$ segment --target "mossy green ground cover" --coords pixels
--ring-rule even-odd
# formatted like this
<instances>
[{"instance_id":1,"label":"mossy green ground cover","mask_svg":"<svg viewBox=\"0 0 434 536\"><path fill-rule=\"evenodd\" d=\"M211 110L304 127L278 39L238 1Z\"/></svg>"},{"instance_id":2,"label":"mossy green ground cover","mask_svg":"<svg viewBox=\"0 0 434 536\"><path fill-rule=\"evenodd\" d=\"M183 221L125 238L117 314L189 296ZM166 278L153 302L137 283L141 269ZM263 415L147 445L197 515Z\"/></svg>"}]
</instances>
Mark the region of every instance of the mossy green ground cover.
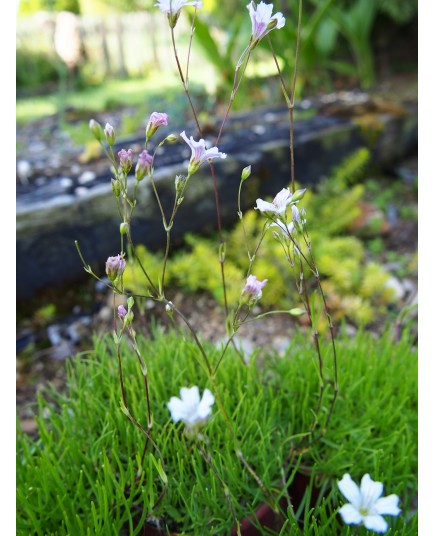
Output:
<instances>
[{"instance_id":1,"label":"mossy green ground cover","mask_svg":"<svg viewBox=\"0 0 434 536\"><path fill-rule=\"evenodd\" d=\"M68 391L63 395L51 389L39 398L39 438L34 440L19 431L17 445L17 534L57 535L140 534L147 518L157 518L184 535L228 534L234 522L222 484L200 454L193 441L184 436L183 425L171 422L167 402L184 386L198 385L201 391L210 386L195 358L197 347L180 334L156 329L153 338L138 341L147 366L154 426L152 436L161 452L165 466L165 476L161 470L158 452L150 445L142 465L141 459L144 437L121 411L117 359L112 338L95 339L95 350L72 358L68 363ZM345 501L337 489L337 482L347 471L357 483L365 473L384 483L385 495L396 493L400 499L401 516L387 519L391 527L389 535L417 535L417 518L414 507L417 490L417 351L406 333L398 343L387 334L376 339L362 331L354 338L338 337L339 396L327 433L301 457L287 458L291 448L297 445L299 435L309 428L318 393L318 379L312 347L303 333L293 339L285 357L269 356L264 348L245 366L232 352L226 355L217 376L224 405L234 424L244 455L272 494L283 495L282 473L286 473L290 481L296 471L308 466L314 483L321 489L318 505L304 502L291 514L281 534L354 534L354 527L345 527L336 511ZM219 410L214 405L212 419L203 430L209 441L209 449L215 469L228 488L236 517L240 520L267 499L235 454L232 440ZM122 355L128 404L132 414L146 427L146 405L142 376L134 353L125 344ZM166 474L168 482L167 494L157 503ZM217 359L219 352L209 345L210 359ZM326 391L324 413L332 394ZM325 353L326 370L331 355ZM299 529L295 519L304 524Z\"/></svg>"}]
</instances>

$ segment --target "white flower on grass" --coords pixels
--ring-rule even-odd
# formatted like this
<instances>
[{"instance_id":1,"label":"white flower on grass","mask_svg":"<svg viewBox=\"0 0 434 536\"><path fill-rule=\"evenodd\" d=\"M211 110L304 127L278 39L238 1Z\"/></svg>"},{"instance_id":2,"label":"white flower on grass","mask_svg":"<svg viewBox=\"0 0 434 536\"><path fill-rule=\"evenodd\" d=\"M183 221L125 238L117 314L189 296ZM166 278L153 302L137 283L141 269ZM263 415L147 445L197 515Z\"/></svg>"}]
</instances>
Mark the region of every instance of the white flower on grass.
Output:
<instances>
[{"instance_id":1,"label":"white flower on grass","mask_svg":"<svg viewBox=\"0 0 434 536\"><path fill-rule=\"evenodd\" d=\"M266 35L273 29L279 29L283 27L285 23L285 19L282 14L283 13L278 12L273 15L272 16L273 4L266 4L261 1L256 8L253 2L247 5L251 19L252 25L252 32L250 48L253 49L259 42Z\"/></svg>"},{"instance_id":2,"label":"white flower on grass","mask_svg":"<svg viewBox=\"0 0 434 536\"><path fill-rule=\"evenodd\" d=\"M207 389L204 390L202 398L201 400L200 397L199 390L197 386L189 388L184 387L180 389L180 394L181 398L175 397L171 397L171 398L167 405L174 422L183 421L187 428L191 429L197 426L205 423L211 414L211 407L214 403L215 399L211 392Z\"/></svg>"},{"instance_id":3,"label":"white flower on grass","mask_svg":"<svg viewBox=\"0 0 434 536\"><path fill-rule=\"evenodd\" d=\"M383 533L387 531L388 525L381 515L397 515L401 512L398 507L399 497L395 494L380 498L383 492L383 484L372 480L369 474L366 474L362 477L360 489L351 478L349 474L345 474L342 479L338 483L339 490L349 502L338 510L346 524L359 524L363 523L366 529L376 532Z\"/></svg>"},{"instance_id":4,"label":"white flower on grass","mask_svg":"<svg viewBox=\"0 0 434 536\"><path fill-rule=\"evenodd\" d=\"M266 213L283 214L286 210L287 206L291 203L292 195L288 188L283 188L275 197L272 202L272 203L264 201L261 199L257 199L256 202L257 206L254 208Z\"/></svg>"},{"instance_id":5,"label":"white flower on grass","mask_svg":"<svg viewBox=\"0 0 434 536\"><path fill-rule=\"evenodd\" d=\"M216 158L220 158L224 159L228 156L224 153L219 152L217 147L214 147L207 149L205 139L200 139L197 143L191 136L188 140L184 130L180 135L189 146L192 152L189 164L188 170L189 176L196 172L204 161Z\"/></svg>"}]
</instances>

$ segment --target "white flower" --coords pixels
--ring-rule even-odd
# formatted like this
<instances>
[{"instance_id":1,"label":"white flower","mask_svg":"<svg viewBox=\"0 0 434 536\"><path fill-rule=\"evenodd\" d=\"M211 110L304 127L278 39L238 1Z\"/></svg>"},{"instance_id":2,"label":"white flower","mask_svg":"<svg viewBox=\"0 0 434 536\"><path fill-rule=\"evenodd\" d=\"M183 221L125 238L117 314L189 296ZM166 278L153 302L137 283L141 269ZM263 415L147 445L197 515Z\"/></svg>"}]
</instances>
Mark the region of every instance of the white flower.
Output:
<instances>
[{"instance_id":1,"label":"white flower","mask_svg":"<svg viewBox=\"0 0 434 536\"><path fill-rule=\"evenodd\" d=\"M277 214L281 214L285 212L288 205L291 203L292 195L288 188L283 188L275 197L271 203L258 199L256 201L257 206L254 208L263 212L269 212Z\"/></svg>"},{"instance_id":2,"label":"white flower","mask_svg":"<svg viewBox=\"0 0 434 536\"><path fill-rule=\"evenodd\" d=\"M211 392L207 389L204 390L202 399L200 399L199 390L197 386L189 388L184 387L180 389L181 398L176 397L172 397L167 405L173 419L175 423L181 420L190 429L198 425L205 423L211 413L211 407L214 403L215 399Z\"/></svg>"},{"instance_id":3,"label":"white flower","mask_svg":"<svg viewBox=\"0 0 434 536\"><path fill-rule=\"evenodd\" d=\"M203 4L201 0L159 0L154 6L159 8L163 13L167 14L169 21L170 27L174 28L176 24L180 14L180 10L185 6L193 6L196 8L201 8Z\"/></svg>"},{"instance_id":4,"label":"white flower","mask_svg":"<svg viewBox=\"0 0 434 536\"><path fill-rule=\"evenodd\" d=\"M196 172L204 161L215 158L220 158L224 159L228 156L224 153L219 152L217 147L213 147L209 149L206 149L206 143L204 139L200 139L197 143L191 136L188 140L184 130L180 135L189 146L192 152L188 169L190 175Z\"/></svg>"},{"instance_id":5,"label":"white flower","mask_svg":"<svg viewBox=\"0 0 434 536\"><path fill-rule=\"evenodd\" d=\"M270 227L277 226L283 234L289 238L292 234L294 232L295 226L293 222L285 223L279 219L276 219L276 221L270 224Z\"/></svg>"},{"instance_id":6,"label":"white flower","mask_svg":"<svg viewBox=\"0 0 434 536\"><path fill-rule=\"evenodd\" d=\"M188 0L160 0L154 5L157 7L164 13L168 14L171 13L175 15L185 6L193 6L197 8L202 8L202 1Z\"/></svg>"},{"instance_id":7,"label":"white flower","mask_svg":"<svg viewBox=\"0 0 434 536\"><path fill-rule=\"evenodd\" d=\"M247 5L251 19L252 25L251 48L254 48L264 36L268 34L273 29L279 29L283 27L285 23L285 19L282 14L283 13L278 12L272 16L273 4L266 4L261 1L255 9L253 2Z\"/></svg>"},{"instance_id":8,"label":"white flower","mask_svg":"<svg viewBox=\"0 0 434 536\"><path fill-rule=\"evenodd\" d=\"M383 492L383 484L372 480L369 474L366 474L362 477L360 489L351 478L349 474L345 474L338 484L339 489L344 496L349 502L338 510L346 524L362 524L369 530L376 532L383 533L387 531L388 525L381 515L390 515L397 516L400 512L398 506L399 498L395 494L380 498Z\"/></svg>"}]
</instances>

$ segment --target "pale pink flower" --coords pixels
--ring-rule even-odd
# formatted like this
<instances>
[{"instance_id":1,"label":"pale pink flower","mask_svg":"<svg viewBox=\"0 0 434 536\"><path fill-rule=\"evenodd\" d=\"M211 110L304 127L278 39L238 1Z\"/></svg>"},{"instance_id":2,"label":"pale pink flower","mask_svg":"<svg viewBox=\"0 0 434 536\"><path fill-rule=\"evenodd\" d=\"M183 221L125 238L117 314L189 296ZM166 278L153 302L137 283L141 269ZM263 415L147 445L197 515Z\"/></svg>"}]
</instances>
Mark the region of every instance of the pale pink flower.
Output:
<instances>
[{"instance_id":1,"label":"pale pink flower","mask_svg":"<svg viewBox=\"0 0 434 536\"><path fill-rule=\"evenodd\" d=\"M138 181L142 180L150 170L153 160L152 156L144 149L140 154L136 165L135 172L136 177Z\"/></svg>"},{"instance_id":2,"label":"pale pink flower","mask_svg":"<svg viewBox=\"0 0 434 536\"><path fill-rule=\"evenodd\" d=\"M120 162L122 168L127 172L131 169L132 165L133 153L132 149L128 149L128 151L124 150L126 149L121 149L118 153L118 155Z\"/></svg>"},{"instance_id":3,"label":"pale pink flower","mask_svg":"<svg viewBox=\"0 0 434 536\"><path fill-rule=\"evenodd\" d=\"M248 299L249 303L252 304L259 300L262 296L262 290L268 281L269 280L265 279L261 282L253 275L249 275L246 281L246 283L241 294L245 294Z\"/></svg>"},{"instance_id":4,"label":"pale pink flower","mask_svg":"<svg viewBox=\"0 0 434 536\"><path fill-rule=\"evenodd\" d=\"M256 199L257 206L254 208L263 212L267 212L277 214L281 214L285 212L288 205L291 203L292 195L288 188L283 188L275 197L272 202L272 203L264 201L261 199Z\"/></svg>"},{"instance_id":5,"label":"pale pink flower","mask_svg":"<svg viewBox=\"0 0 434 536\"><path fill-rule=\"evenodd\" d=\"M250 48L254 48L264 36L274 29L279 29L283 27L285 23L285 19L282 14L283 13L278 12L273 15L272 16L273 4L266 4L262 1L255 7L253 2L247 5L252 23L252 32Z\"/></svg>"},{"instance_id":6,"label":"pale pink flower","mask_svg":"<svg viewBox=\"0 0 434 536\"><path fill-rule=\"evenodd\" d=\"M202 399L200 399L199 390L197 386L189 388L184 387L180 389L181 398L175 397L171 397L167 405L174 422L183 421L187 428L192 429L206 422L211 414L211 407L215 401L214 397L211 392L207 389L204 390Z\"/></svg>"},{"instance_id":7,"label":"pale pink flower","mask_svg":"<svg viewBox=\"0 0 434 536\"><path fill-rule=\"evenodd\" d=\"M116 256L112 256L107 258L106 265L106 273L108 277L113 283L116 279L122 275L125 269L126 265L126 261L121 254Z\"/></svg>"},{"instance_id":8,"label":"pale pink flower","mask_svg":"<svg viewBox=\"0 0 434 536\"><path fill-rule=\"evenodd\" d=\"M163 13L167 14L170 26L174 28L176 24L180 14L180 10L185 6L192 6L196 8L201 8L203 4L201 0L159 0L154 6L159 8Z\"/></svg>"},{"instance_id":9,"label":"pale pink flower","mask_svg":"<svg viewBox=\"0 0 434 536\"><path fill-rule=\"evenodd\" d=\"M127 311L123 305L119 305L117 309L118 315L121 319L125 318Z\"/></svg>"},{"instance_id":10,"label":"pale pink flower","mask_svg":"<svg viewBox=\"0 0 434 536\"><path fill-rule=\"evenodd\" d=\"M192 152L188 169L189 175L191 175L196 172L204 161L209 160L215 158L220 158L224 159L228 156L224 153L219 152L217 147L213 147L209 149L206 149L206 143L204 139L200 139L197 143L191 136L188 140L184 130L180 135L189 146Z\"/></svg>"},{"instance_id":11,"label":"pale pink flower","mask_svg":"<svg viewBox=\"0 0 434 536\"><path fill-rule=\"evenodd\" d=\"M152 137L160 126L168 126L168 115L165 113L153 112L150 117L147 125L146 134L146 138L149 139Z\"/></svg>"},{"instance_id":12,"label":"pale pink flower","mask_svg":"<svg viewBox=\"0 0 434 536\"><path fill-rule=\"evenodd\" d=\"M349 474L345 474L338 484L339 489L344 496L349 502L341 507L339 511L345 523L358 525L363 523L366 529L381 533L387 532L388 526L382 515L389 515L396 516L401 512L398 507L399 497L394 494L380 499L383 492L383 484L372 480L369 474L366 474L362 477L360 489L351 478Z\"/></svg>"}]
</instances>

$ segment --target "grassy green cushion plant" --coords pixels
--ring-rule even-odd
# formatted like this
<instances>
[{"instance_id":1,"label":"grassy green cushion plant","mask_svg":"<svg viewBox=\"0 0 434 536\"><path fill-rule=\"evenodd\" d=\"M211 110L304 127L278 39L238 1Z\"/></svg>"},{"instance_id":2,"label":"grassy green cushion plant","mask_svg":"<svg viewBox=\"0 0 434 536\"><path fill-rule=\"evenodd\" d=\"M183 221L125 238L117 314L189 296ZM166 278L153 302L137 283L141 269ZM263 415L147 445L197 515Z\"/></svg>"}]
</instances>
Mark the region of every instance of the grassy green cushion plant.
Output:
<instances>
[{"instance_id":1,"label":"grassy green cushion plant","mask_svg":"<svg viewBox=\"0 0 434 536\"><path fill-rule=\"evenodd\" d=\"M32 439L19 430L17 444L17 535L74 535L141 534L147 519L183 534L229 534L234 523L229 504L239 521L268 499L235 454L231 437L216 406L209 422L202 430L207 442L202 444L212 457L213 471L200 453L198 445L184 433L183 424L171 421L167 403L183 386L198 385L201 392L208 386L194 356L198 348L178 334L156 330L153 339L139 339L140 349L147 364L153 420L152 436L161 452L164 467L156 450L149 445L142 464L144 437L121 412L117 360L110 337L96 339L94 351L79 355L68 363L68 389L64 395L51 389L39 398L38 439ZM320 491L318 504L302 501L294 507L281 534L353 534L354 527L345 527L336 511L346 502L338 490L336 481L348 472L357 483L365 473L384 483L385 495L396 493L400 499L401 516L386 519L392 528L388 534L412 535L417 533L417 519L413 509L417 488L417 352L406 335L397 344L387 334L376 340L361 331L355 339L338 338L340 392L334 413L325 436L301 456L287 457L298 441L297 436L311 424L311 410L317 398L318 380L311 348L302 333L293 340L284 359L261 350L246 367L232 352L227 354L218 374L224 406L231 416L245 456L267 488L284 497L288 491L282 483L282 476L286 474L288 487L296 472L306 472L310 479L309 494L314 484ZM145 427L146 407L142 378L134 352L124 345L122 354L126 392L130 410ZM160 497L167 478L167 493Z\"/></svg>"}]
</instances>

